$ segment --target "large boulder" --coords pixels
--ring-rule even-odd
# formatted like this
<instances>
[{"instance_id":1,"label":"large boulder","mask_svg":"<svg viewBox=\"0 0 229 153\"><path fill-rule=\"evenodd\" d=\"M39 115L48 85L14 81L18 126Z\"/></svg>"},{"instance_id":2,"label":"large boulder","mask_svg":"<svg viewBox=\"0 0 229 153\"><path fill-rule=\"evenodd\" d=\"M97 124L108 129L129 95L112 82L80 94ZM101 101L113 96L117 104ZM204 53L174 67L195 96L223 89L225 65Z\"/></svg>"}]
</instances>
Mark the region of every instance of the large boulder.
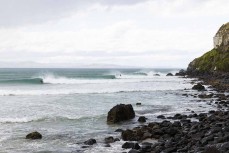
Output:
<instances>
[{"instance_id":1,"label":"large boulder","mask_svg":"<svg viewBox=\"0 0 229 153\"><path fill-rule=\"evenodd\" d=\"M199 90L197 91L205 90L205 87L200 83L197 84L192 87L193 90Z\"/></svg>"},{"instance_id":2,"label":"large boulder","mask_svg":"<svg viewBox=\"0 0 229 153\"><path fill-rule=\"evenodd\" d=\"M108 113L107 119L107 123L116 123L127 120L131 119L135 117L135 113L131 104L126 104L128 105L122 104L121 104L114 106Z\"/></svg>"},{"instance_id":3,"label":"large boulder","mask_svg":"<svg viewBox=\"0 0 229 153\"><path fill-rule=\"evenodd\" d=\"M26 139L42 139L42 135L38 132L37 131L30 133L27 135L26 134Z\"/></svg>"}]
</instances>

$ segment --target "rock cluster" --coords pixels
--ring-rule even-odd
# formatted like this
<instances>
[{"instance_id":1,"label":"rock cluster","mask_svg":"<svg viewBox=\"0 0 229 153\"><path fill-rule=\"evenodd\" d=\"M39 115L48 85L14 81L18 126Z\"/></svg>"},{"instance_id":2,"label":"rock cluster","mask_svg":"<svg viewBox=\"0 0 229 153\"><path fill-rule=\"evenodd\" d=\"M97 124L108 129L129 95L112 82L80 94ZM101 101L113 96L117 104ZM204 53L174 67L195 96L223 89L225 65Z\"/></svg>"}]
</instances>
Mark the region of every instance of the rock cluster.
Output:
<instances>
[{"instance_id":1,"label":"rock cluster","mask_svg":"<svg viewBox=\"0 0 229 153\"><path fill-rule=\"evenodd\" d=\"M207 152L213 150L217 152L227 152L229 149L229 111L210 111L210 115L202 113L198 115L196 114L194 118L198 119L200 121L193 121L192 123L190 119L182 119L173 122L165 120L161 122L152 122L147 125L141 127L137 127L131 130L126 130L122 132L122 139L126 141L138 141L143 140L147 138L157 139L159 141L154 144L150 143L146 144L142 144L140 149L132 146L137 146L137 144L127 145L133 149L138 150L138 152L146 153L148 152L152 153L169 152ZM174 115L174 119L180 118L181 114Z\"/></svg>"}]
</instances>

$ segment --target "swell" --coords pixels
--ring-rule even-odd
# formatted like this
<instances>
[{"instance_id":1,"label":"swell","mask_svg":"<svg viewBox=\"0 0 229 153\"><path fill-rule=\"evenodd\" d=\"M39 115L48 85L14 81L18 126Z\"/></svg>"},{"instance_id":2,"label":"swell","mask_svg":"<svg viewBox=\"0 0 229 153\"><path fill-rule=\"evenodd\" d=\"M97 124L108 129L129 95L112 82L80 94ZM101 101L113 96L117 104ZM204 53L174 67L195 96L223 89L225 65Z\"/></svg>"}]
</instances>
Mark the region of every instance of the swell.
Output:
<instances>
[{"instance_id":1,"label":"swell","mask_svg":"<svg viewBox=\"0 0 229 153\"><path fill-rule=\"evenodd\" d=\"M43 79L39 78L29 78L27 79L16 79L4 80L0 80L0 84L42 84L43 83Z\"/></svg>"},{"instance_id":2,"label":"swell","mask_svg":"<svg viewBox=\"0 0 229 153\"><path fill-rule=\"evenodd\" d=\"M103 115L93 116L77 116L79 117L71 116L63 116L47 117L39 117L35 118L37 117L31 118L33 117L28 118L30 117L16 118L0 118L0 123L26 123L35 122L52 121L71 121L69 120L80 121L78 122L85 120L94 118L95 119L100 119L104 117L105 117L104 113Z\"/></svg>"}]
</instances>

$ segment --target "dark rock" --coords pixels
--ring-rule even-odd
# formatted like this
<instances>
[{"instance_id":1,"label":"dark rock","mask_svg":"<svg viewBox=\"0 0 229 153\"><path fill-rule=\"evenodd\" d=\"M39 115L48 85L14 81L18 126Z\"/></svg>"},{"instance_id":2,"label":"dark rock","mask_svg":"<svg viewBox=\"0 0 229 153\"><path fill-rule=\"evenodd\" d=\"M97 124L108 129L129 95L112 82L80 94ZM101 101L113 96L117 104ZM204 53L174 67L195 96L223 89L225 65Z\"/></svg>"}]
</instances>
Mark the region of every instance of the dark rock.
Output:
<instances>
[{"instance_id":1,"label":"dark rock","mask_svg":"<svg viewBox=\"0 0 229 153\"><path fill-rule=\"evenodd\" d=\"M212 147L206 147L206 148L203 153L220 153L220 152L216 147L210 146Z\"/></svg>"},{"instance_id":2,"label":"dark rock","mask_svg":"<svg viewBox=\"0 0 229 153\"><path fill-rule=\"evenodd\" d=\"M114 141L114 142L119 141L121 140L119 138L115 138Z\"/></svg>"},{"instance_id":3,"label":"dark rock","mask_svg":"<svg viewBox=\"0 0 229 153\"><path fill-rule=\"evenodd\" d=\"M186 75L186 71L182 69L177 73L176 72L175 76L185 76Z\"/></svg>"},{"instance_id":4,"label":"dark rock","mask_svg":"<svg viewBox=\"0 0 229 153\"><path fill-rule=\"evenodd\" d=\"M173 76L173 74L171 73L169 73L165 76Z\"/></svg>"},{"instance_id":5,"label":"dark rock","mask_svg":"<svg viewBox=\"0 0 229 153\"><path fill-rule=\"evenodd\" d=\"M142 152L149 152L151 149L153 144L148 142L144 142L143 144L142 142L142 147L141 148Z\"/></svg>"},{"instance_id":6,"label":"dark rock","mask_svg":"<svg viewBox=\"0 0 229 153\"><path fill-rule=\"evenodd\" d=\"M114 138L112 137L106 137L105 139L105 143L113 143L114 142Z\"/></svg>"},{"instance_id":7,"label":"dark rock","mask_svg":"<svg viewBox=\"0 0 229 153\"><path fill-rule=\"evenodd\" d=\"M141 148L138 143L129 142L125 142L122 146L122 148L127 149L131 149L129 148L139 150Z\"/></svg>"},{"instance_id":8,"label":"dark rock","mask_svg":"<svg viewBox=\"0 0 229 153\"><path fill-rule=\"evenodd\" d=\"M158 74L154 74L154 76L161 76Z\"/></svg>"},{"instance_id":9,"label":"dark rock","mask_svg":"<svg viewBox=\"0 0 229 153\"><path fill-rule=\"evenodd\" d=\"M142 105L142 103L136 103L137 107L138 106Z\"/></svg>"},{"instance_id":10,"label":"dark rock","mask_svg":"<svg viewBox=\"0 0 229 153\"><path fill-rule=\"evenodd\" d=\"M90 139L86 141L83 143L87 145L92 145L96 143L96 140L94 139Z\"/></svg>"},{"instance_id":11,"label":"dark rock","mask_svg":"<svg viewBox=\"0 0 229 153\"><path fill-rule=\"evenodd\" d=\"M126 141L134 141L135 140L134 136L134 132L132 130L126 129L128 130L123 131L121 135L123 140Z\"/></svg>"},{"instance_id":12,"label":"dark rock","mask_svg":"<svg viewBox=\"0 0 229 153\"><path fill-rule=\"evenodd\" d=\"M120 129L116 129L115 132L123 132L125 130Z\"/></svg>"},{"instance_id":13,"label":"dark rock","mask_svg":"<svg viewBox=\"0 0 229 153\"><path fill-rule=\"evenodd\" d=\"M158 115L157 118L161 119L165 119L165 116L163 115Z\"/></svg>"},{"instance_id":14,"label":"dark rock","mask_svg":"<svg viewBox=\"0 0 229 153\"><path fill-rule=\"evenodd\" d=\"M170 147L166 149L162 152L169 153L176 152L177 151L176 147L171 147L170 149Z\"/></svg>"},{"instance_id":15,"label":"dark rock","mask_svg":"<svg viewBox=\"0 0 229 153\"><path fill-rule=\"evenodd\" d=\"M146 118L144 116L140 116L138 120L138 122L146 122Z\"/></svg>"},{"instance_id":16,"label":"dark rock","mask_svg":"<svg viewBox=\"0 0 229 153\"><path fill-rule=\"evenodd\" d=\"M144 140L148 138L151 138L152 134L148 132L145 132L142 137L142 140Z\"/></svg>"},{"instance_id":17,"label":"dark rock","mask_svg":"<svg viewBox=\"0 0 229 153\"><path fill-rule=\"evenodd\" d=\"M128 153L141 153L139 151L135 149L131 149Z\"/></svg>"},{"instance_id":18,"label":"dark rock","mask_svg":"<svg viewBox=\"0 0 229 153\"><path fill-rule=\"evenodd\" d=\"M42 135L38 132L37 131L30 133L27 135L26 134L26 139L42 139Z\"/></svg>"},{"instance_id":19,"label":"dark rock","mask_svg":"<svg viewBox=\"0 0 229 153\"><path fill-rule=\"evenodd\" d=\"M197 90L200 91L205 90L205 87L200 83L197 84L192 87L193 90Z\"/></svg>"},{"instance_id":20,"label":"dark rock","mask_svg":"<svg viewBox=\"0 0 229 153\"><path fill-rule=\"evenodd\" d=\"M213 94L208 94L210 95L205 94L202 94L198 95L198 97L203 99L206 98L212 98Z\"/></svg>"},{"instance_id":21,"label":"dark rock","mask_svg":"<svg viewBox=\"0 0 229 153\"><path fill-rule=\"evenodd\" d=\"M131 104L126 104L128 105L122 104L120 104L115 106L108 112L107 121L109 123L118 123L118 122L127 120L131 119L135 117L135 113Z\"/></svg>"},{"instance_id":22,"label":"dark rock","mask_svg":"<svg viewBox=\"0 0 229 153\"><path fill-rule=\"evenodd\" d=\"M169 121L165 120L162 122L161 122L160 126L163 127L168 127L173 124Z\"/></svg>"},{"instance_id":23,"label":"dark rock","mask_svg":"<svg viewBox=\"0 0 229 153\"><path fill-rule=\"evenodd\" d=\"M110 147L112 146L108 143L109 144L105 144L104 147Z\"/></svg>"}]
</instances>

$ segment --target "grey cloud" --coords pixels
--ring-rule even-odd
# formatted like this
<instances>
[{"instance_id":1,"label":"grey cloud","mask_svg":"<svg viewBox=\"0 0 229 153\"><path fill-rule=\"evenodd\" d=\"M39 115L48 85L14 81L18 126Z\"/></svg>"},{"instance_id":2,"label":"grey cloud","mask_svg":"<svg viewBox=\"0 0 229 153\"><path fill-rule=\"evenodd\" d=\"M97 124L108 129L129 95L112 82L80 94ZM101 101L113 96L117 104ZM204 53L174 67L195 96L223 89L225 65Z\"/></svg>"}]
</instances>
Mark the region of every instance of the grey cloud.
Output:
<instances>
[{"instance_id":1,"label":"grey cloud","mask_svg":"<svg viewBox=\"0 0 229 153\"><path fill-rule=\"evenodd\" d=\"M108 6L117 5L128 5L135 4L140 2L144 2L146 0L0 0L0 27L11 27L24 25L31 24L36 24L41 23L52 20L56 20L64 17L70 15L72 13L85 8L96 3L101 3L99 4Z\"/></svg>"}]
</instances>

